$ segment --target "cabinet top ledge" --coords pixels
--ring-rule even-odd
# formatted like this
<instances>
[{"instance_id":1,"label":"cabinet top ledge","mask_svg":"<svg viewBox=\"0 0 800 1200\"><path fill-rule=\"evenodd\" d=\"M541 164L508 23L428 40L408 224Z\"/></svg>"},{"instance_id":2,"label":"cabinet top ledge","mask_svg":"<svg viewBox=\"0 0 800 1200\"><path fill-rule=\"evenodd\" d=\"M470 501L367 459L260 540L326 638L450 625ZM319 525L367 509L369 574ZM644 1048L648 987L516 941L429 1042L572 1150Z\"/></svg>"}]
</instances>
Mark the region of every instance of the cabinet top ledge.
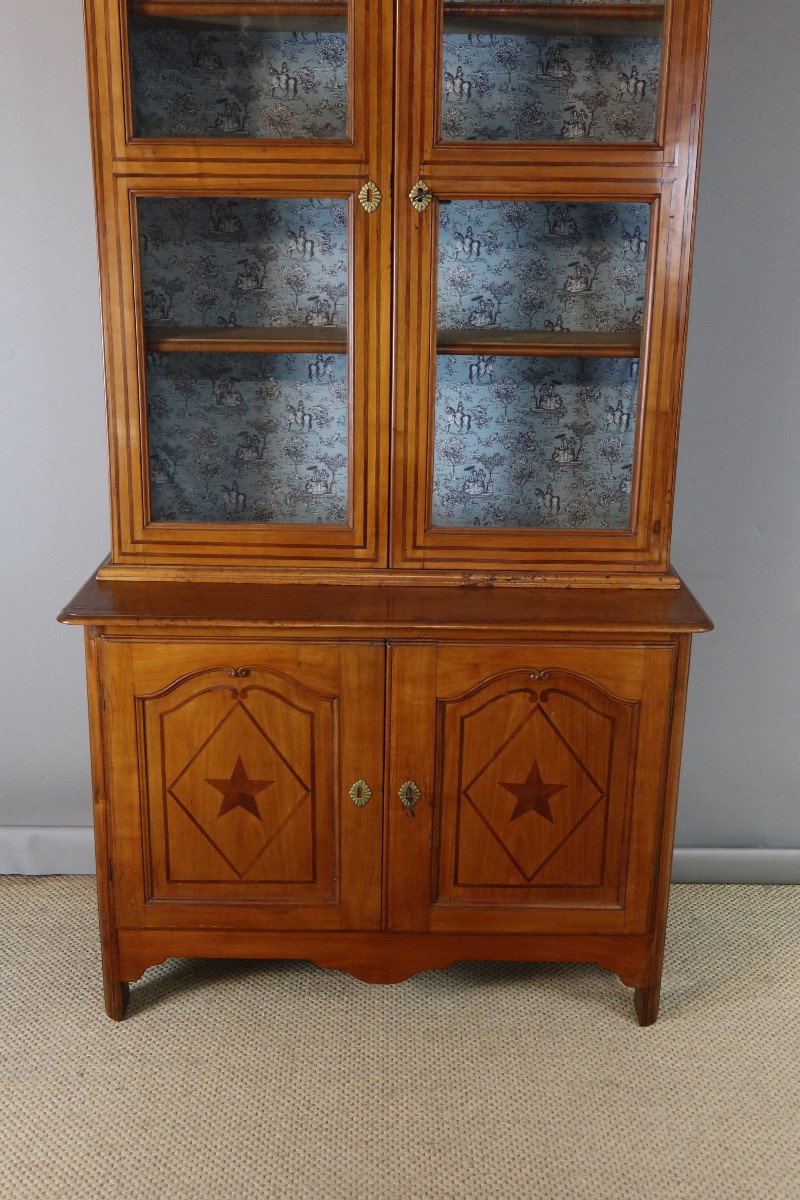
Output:
<instances>
[{"instance_id":1,"label":"cabinet top ledge","mask_svg":"<svg viewBox=\"0 0 800 1200\"><path fill-rule=\"evenodd\" d=\"M61 612L60 622L106 627L135 625L153 631L165 627L252 626L263 634L271 629L339 635L457 636L467 630L495 637L549 631L626 634L709 631L714 625L684 583L670 589L566 587L415 586L380 583L359 586L344 584L134 582L103 580L92 577Z\"/></svg>"}]
</instances>

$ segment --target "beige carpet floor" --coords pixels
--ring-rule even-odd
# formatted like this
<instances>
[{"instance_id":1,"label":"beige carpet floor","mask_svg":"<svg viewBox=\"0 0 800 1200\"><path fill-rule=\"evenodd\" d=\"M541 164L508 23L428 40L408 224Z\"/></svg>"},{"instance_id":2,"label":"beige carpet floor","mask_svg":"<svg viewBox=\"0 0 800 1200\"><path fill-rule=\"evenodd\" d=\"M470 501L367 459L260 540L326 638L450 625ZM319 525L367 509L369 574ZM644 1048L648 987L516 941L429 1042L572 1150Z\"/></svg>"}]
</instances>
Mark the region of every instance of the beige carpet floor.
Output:
<instances>
[{"instance_id":1,"label":"beige carpet floor","mask_svg":"<svg viewBox=\"0 0 800 1200\"><path fill-rule=\"evenodd\" d=\"M800 888L682 886L674 888L662 1013L658 1025L642 1031L633 1021L632 994L612 976L592 966L460 965L392 987L372 987L304 963L172 962L148 972L132 992L129 1018L117 1026L102 1013L92 879L76 877L37 879L0 877L0 1196L5 1200L284 1200L586 1200L662 1198L797 1200L800 1195Z\"/></svg>"}]
</instances>

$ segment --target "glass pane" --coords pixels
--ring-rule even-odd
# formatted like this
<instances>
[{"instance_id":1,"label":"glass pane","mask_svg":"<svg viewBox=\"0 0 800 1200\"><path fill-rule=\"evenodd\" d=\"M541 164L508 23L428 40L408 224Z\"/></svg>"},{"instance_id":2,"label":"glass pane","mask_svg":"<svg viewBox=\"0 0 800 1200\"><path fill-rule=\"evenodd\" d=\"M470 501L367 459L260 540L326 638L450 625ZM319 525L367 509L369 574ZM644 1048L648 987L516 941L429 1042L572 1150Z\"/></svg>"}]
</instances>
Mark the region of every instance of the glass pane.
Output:
<instances>
[{"instance_id":1,"label":"glass pane","mask_svg":"<svg viewBox=\"0 0 800 1200\"><path fill-rule=\"evenodd\" d=\"M347 324L348 272L348 204L344 199L289 199L171 198L151 197L138 200L142 301L146 326L230 329L261 327L345 331Z\"/></svg>"},{"instance_id":2,"label":"glass pane","mask_svg":"<svg viewBox=\"0 0 800 1200\"><path fill-rule=\"evenodd\" d=\"M146 374L151 515L153 521L224 522L339 525L348 523L349 405L347 345L348 299L348 206L345 200L144 197L138 200L142 304L148 353Z\"/></svg>"},{"instance_id":3,"label":"glass pane","mask_svg":"<svg viewBox=\"0 0 800 1200\"><path fill-rule=\"evenodd\" d=\"M601 203L458 201L439 206L438 342L433 500L433 524L446 527L489 526L512 528L626 529L630 522L630 491L635 439L641 329L643 320L650 210L645 204Z\"/></svg>"},{"instance_id":4,"label":"glass pane","mask_svg":"<svg viewBox=\"0 0 800 1200\"><path fill-rule=\"evenodd\" d=\"M602 0L573 0L575 15L547 11L549 0L533 5L511 0L495 18L486 14L484 6L458 0L445 0L442 96L442 135L445 140L469 141L598 142L642 142L654 139L662 49L663 5L622 0L627 11L621 14Z\"/></svg>"},{"instance_id":5,"label":"glass pane","mask_svg":"<svg viewBox=\"0 0 800 1200\"><path fill-rule=\"evenodd\" d=\"M440 329L573 331L639 331L642 325L650 212L647 204L603 203L460 201L440 205L438 322Z\"/></svg>"},{"instance_id":6,"label":"glass pane","mask_svg":"<svg viewBox=\"0 0 800 1200\"><path fill-rule=\"evenodd\" d=\"M634 451L639 360L500 356L489 359L481 378L469 356L440 355L437 361L436 436L434 455L433 526L547 529L624 529L629 526L631 477Z\"/></svg>"},{"instance_id":7,"label":"glass pane","mask_svg":"<svg viewBox=\"0 0 800 1200\"><path fill-rule=\"evenodd\" d=\"M348 367L346 355L202 353L151 353L147 354L147 381L151 520L159 521L342 525L348 522Z\"/></svg>"},{"instance_id":8,"label":"glass pane","mask_svg":"<svg viewBox=\"0 0 800 1200\"><path fill-rule=\"evenodd\" d=\"M314 14L314 2L301 4L297 15L284 15L288 5L247 4L248 15L237 15L234 3L230 15L218 15L221 5L194 5L195 15L185 15L179 5L157 0L129 0L130 71L134 136L145 138L193 137L334 139L348 136L348 67L347 2L320 4L320 14Z\"/></svg>"}]
</instances>

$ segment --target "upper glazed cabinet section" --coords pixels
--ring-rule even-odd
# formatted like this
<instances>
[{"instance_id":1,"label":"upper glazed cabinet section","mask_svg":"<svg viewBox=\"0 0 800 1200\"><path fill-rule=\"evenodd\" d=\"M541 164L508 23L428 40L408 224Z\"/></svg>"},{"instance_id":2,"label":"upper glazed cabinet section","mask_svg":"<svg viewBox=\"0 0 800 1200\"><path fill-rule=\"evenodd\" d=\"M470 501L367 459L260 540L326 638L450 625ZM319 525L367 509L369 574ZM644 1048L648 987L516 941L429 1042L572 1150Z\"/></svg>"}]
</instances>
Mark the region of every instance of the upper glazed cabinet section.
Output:
<instances>
[{"instance_id":1,"label":"upper glazed cabinet section","mask_svg":"<svg viewBox=\"0 0 800 1200\"><path fill-rule=\"evenodd\" d=\"M88 0L92 55L101 47L94 81L115 161L164 159L188 163L250 161L260 170L311 159L326 173L374 163L377 149L386 144L393 80L398 79L401 113L404 85L419 98L419 164L472 163L477 148L505 163L529 164L554 154L589 162L676 159L680 147L692 141L693 99L680 85L705 54L696 0L561 0L485 0L295 0Z\"/></svg>"},{"instance_id":2,"label":"upper glazed cabinet section","mask_svg":"<svg viewBox=\"0 0 800 1200\"><path fill-rule=\"evenodd\" d=\"M392 28L385 0L198 0L89 0L89 14L97 29L90 45L120 48L109 54L109 75L100 67L96 78L101 100L106 77L112 87L108 109L115 159L238 159L267 163L278 155L283 163L312 157L323 166L364 160L378 122L380 84L370 84L384 57L390 86ZM107 22L107 38L100 37Z\"/></svg>"}]
</instances>

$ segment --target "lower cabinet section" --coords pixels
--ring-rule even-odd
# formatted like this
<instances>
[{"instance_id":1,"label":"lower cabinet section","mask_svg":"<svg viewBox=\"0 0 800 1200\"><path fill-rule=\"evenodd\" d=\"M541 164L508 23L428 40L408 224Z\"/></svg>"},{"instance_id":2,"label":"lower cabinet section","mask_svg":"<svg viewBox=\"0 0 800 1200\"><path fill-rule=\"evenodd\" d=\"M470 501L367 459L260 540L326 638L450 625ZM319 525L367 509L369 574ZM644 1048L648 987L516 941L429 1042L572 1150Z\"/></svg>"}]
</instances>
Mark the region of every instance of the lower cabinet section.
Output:
<instances>
[{"instance_id":1,"label":"lower cabinet section","mask_svg":"<svg viewBox=\"0 0 800 1200\"><path fill-rule=\"evenodd\" d=\"M390 640L271 640L266 637L123 636L112 633L88 638L97 704L93 749L97 787L98 859L109 1012L121 1016L123 986L149 965L175 954L307 957L368 979L393 980L460 958L563 958L601 962L640 987L639 1019L654 1020L661 963L682 709L673 721L675 689L682 695L688 663L688 636L634 644L531 640L518 643Z\"/></svg>"}]
</instances>

